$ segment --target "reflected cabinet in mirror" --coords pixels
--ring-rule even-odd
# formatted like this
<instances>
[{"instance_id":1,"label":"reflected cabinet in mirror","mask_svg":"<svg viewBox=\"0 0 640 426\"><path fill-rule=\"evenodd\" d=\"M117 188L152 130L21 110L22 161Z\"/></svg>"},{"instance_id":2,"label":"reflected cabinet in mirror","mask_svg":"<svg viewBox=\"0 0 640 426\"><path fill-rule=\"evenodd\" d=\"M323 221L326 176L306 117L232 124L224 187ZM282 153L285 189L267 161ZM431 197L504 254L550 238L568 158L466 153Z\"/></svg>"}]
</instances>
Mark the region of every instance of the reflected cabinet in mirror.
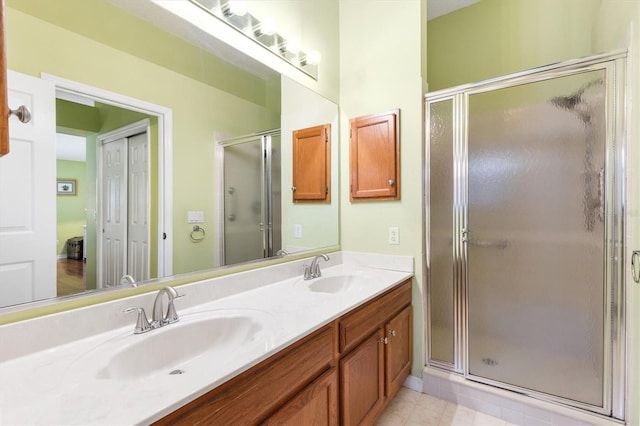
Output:
<instances>
[{"instance_id":1,"label":"reflected cabinet in mirror","mask_svg":"<svg viewBox=\"0 0 640 426\"><path fill-rule=\"evenodd\" d=\"M294 204L291 194L293 178L293 131L309 127L329 124L333 146L329 182L337 186L338 106L307 88L246 57L232 63L218 57L207 40L178 37L166 18L161 28L104 0L6 0L5 29L9 107L23 103L32 110L33 120L25 125L12 117L9 122L10 153L0 159L0 309L25 303L141 283L153 279L338 245L338 196L323 204ZM238 224L255 232L251 239L233 231L232 226ZM269 134L269 144L241 145L237 141L259 139ZM73 188L61 192L55 182L73 182Z\"/></svg>"}]
</instances>

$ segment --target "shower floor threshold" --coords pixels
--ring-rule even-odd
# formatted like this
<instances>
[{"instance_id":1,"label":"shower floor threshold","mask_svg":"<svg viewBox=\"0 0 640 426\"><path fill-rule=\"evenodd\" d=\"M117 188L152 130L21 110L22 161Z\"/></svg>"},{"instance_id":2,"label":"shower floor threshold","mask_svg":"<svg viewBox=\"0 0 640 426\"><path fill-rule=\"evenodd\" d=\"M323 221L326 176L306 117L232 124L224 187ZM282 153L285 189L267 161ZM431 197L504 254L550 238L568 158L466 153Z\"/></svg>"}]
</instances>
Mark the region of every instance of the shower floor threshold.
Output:
<instances>
[{"instance_id":1,"label":"shower floor threshold","mask_svg":"<svg viewBox=\"0 0 640 426\"><path fill-rule=\"evenodd\" d=\"M423 371L422 384L422 392L475 410L501 419L514 424L523 425L535 424L540 425L587 425L620 426L624 422L597 414L575 409L503 389L465 379L459 375L431 367L425 367Z\"/></svg>"}]
</instances>

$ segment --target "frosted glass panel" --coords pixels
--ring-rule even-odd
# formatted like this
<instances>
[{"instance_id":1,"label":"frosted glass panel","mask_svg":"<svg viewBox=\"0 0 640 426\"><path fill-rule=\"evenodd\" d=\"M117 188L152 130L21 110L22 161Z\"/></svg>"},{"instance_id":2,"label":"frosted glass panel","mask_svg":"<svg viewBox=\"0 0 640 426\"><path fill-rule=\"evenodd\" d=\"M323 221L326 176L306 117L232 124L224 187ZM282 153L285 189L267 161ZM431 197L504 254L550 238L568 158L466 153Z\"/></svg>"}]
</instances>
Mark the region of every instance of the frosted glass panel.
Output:
<instances>
[{"instance_id":1,"label":"frosted glass panel","mask_svg":"<svg viewBox=\"0 0 640 426\"><path fill-rule=\"evenodd\" d=\"M262 231L263 215L262 196L263 179L262 175L263 167L263 157L262 140L258 137L253 141L225 147L224 154L224 187L225 191L224 214L224 227L225 265L232 264L263 258L264 254L264 235Z\"/></svg>"},{"instance_id":2,"label":"frosted glass panel","mask_svg":"<svg viewBox=\"0 0 640 426\"><path fill-rule=\"evenodd\" d=\"M429 157L430 173L429 203L430 237L430 265L429 269L431 328L431 359L448 363L454 363L454 310L453 251L452 237L453 227L453 187L454 183L453 168L453 101L450 99L430 104L430 153Z\"/></svg>"},{"instance_id":3,"label":"frosted glass panel","mask_svg":"<svg viewBox=\"0 0 640 426\"><path fill-rule=\"evenodd\" d=\"M468 220L471 233L468 245L469 337L469 374L601 407L603 403L604 253L605 106L604 71L594 71L470 96L469 103Z\"/></svg>"}]
</instances>

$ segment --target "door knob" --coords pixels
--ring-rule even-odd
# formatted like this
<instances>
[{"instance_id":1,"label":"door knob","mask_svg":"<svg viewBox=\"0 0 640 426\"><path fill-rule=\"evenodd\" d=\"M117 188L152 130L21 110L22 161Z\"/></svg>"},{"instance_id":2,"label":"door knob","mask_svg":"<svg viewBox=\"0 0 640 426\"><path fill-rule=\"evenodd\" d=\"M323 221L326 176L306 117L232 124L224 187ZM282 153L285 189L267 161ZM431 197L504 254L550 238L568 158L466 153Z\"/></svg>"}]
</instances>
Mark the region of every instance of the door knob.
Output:
<instances>
[{"instance_id":1,"label":"door knob","mask_svg":"<svg viewBox=\"0 0 640 426\"><path fill-rule=\"evenodd\" d=\"M19 121L23 123L27 123L31 121L31 114L29 110L25 105L22 105L16 109L9 109L9 116L14 115L18 118Z\"/></svg>"}]
</instances>

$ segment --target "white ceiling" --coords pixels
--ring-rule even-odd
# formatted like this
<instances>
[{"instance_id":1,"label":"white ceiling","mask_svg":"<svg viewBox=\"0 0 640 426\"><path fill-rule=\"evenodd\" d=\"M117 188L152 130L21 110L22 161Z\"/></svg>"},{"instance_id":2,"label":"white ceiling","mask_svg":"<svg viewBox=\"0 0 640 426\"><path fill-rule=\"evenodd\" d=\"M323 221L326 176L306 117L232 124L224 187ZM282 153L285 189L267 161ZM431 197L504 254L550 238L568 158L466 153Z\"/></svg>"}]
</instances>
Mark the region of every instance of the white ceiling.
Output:
<instances>
[{"instance_id":1,"label":"white ceiling","mask_svg":"<svg viewBox=\"0 0 640 426\"><path fill-rule=\"evenodd\" d=\"M81 161L86 161L86 138L82 137L58 133L56 135L56 158L60 160Z\"/></svg>"},{"instance_id":2,"label":"white ceiling","mask_svg":"<svg viewBox=\"0 0 640 426\"><path fill-rule=\"evenodd\" d=\"M427 20L430 20L476 3L481 0L427 0Z\"/></svg>"}]
</instances>

